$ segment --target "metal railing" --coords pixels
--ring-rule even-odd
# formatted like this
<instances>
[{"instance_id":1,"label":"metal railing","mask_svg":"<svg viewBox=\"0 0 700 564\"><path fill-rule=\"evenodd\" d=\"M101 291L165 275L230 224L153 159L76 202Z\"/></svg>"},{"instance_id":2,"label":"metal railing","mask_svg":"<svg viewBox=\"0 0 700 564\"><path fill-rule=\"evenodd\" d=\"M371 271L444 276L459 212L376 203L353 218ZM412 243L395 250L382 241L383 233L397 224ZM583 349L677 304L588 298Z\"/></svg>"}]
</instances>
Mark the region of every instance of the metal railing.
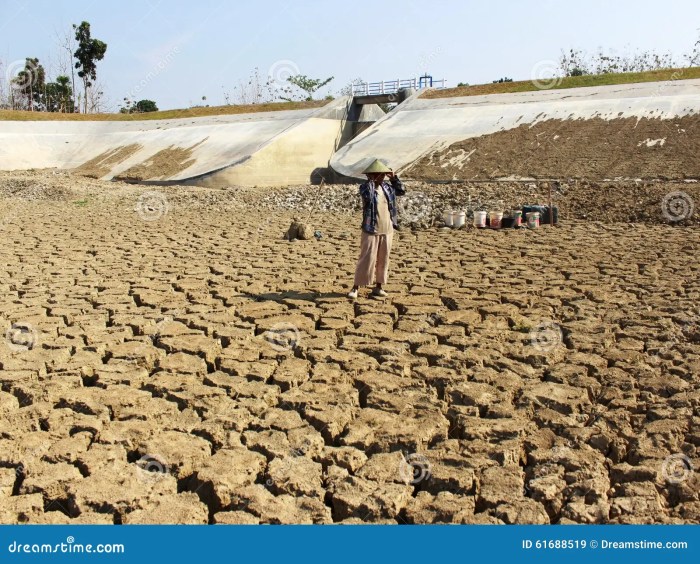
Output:
<instances>
[{"instance_id":1,"label":"metal railing","mask_svg":"<svg viewBox=\"0 0 700 564\"><path fill-rule=\"evenodd\" d=\"M405 88L420 89L431 87L440 89L445 88L445 79L434 80L432 77L425 77L406 79L400 79L369 83L364 82L352 84L352 96L391 94L396 93L400 90Z\"/></svg>"}]
</instances>

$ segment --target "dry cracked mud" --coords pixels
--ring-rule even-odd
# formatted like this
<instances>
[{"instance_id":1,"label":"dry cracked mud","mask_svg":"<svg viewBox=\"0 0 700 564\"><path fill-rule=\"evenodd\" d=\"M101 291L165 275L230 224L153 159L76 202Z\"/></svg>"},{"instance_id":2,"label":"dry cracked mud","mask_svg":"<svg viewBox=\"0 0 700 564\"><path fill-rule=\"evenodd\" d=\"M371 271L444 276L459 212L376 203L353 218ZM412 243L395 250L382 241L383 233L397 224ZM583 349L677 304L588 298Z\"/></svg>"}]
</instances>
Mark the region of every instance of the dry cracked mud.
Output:
<instances>
[{"instance_id":1,"label":"dry cracked mud","mask_svg":"<svg viewBox=\"0 0 700 564\"><path fill-rule=\"evenodd\" d=\"M366 289L355 303L346 299L359 245L358 214L311 211L308 218L323 238L289 242L281 239L295 211L257 205L264 196L253 190L218 191L187 187L141 187L84 179L53 171L0 174L0 206L0 321L0 523L699 523L700 371L700 229L690 226L565 221L557 228L495 231L424 229L398 231L386 299L370 299Z\"/></svg>"}]
</instances>

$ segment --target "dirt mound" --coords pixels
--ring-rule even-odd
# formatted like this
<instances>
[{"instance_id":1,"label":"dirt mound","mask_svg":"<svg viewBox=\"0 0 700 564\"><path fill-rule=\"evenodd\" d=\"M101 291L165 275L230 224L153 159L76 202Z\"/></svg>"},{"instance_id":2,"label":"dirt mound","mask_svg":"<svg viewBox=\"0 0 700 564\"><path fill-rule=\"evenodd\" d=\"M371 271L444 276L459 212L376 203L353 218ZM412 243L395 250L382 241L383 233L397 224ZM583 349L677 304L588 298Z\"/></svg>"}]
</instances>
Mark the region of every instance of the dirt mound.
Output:
<instances>
[{"instance_id":1,"label":"dirt mound","mask_svg":"<svg viewBox=\"0 0 700 564\"><path fill-rule=\"evenodd\" d=\"M609 179L615 178L668 179L700 178L700 162L697 158L700 148L700 115L690 115L670 120L644 118L569 120L548 120L457 142L445 149L436 151L417 161L405 171L405 175L421 180L484 179L508 177Z\"/></svg>"},{"instance_id":2,"label":"dirt mound","mask_svg":"<svg viewBox=\"0 0 700 564\"><path fill-rule=\"evenodd\" d=\"M6 176L0 178L0 197L9 199L14 201L49 200L63 200L70 199L74 194L70 189L62 186L58 186L51 182L51 178L46 176L34 177L26 177Z\"/></svg>"},{"instance_id":3,"label":"dirt mound","mask_svg":"<svg viewBox=\"0 0 700 564\"><path fill-rule=\"evenodd\" d=\"M108 150L75 168L75 172L84 176L95 178L100 178L106 176L114 166L124 161L143 147L138 144L131 144Z\"/></svg>"},{"instance_id":4,"label":"dirt mound","mask_svg":"<svg viewBox=\"0 0 700 564\"><path fill-rule=\"evenodd\" d=\"M564 221L573 219L592 220L608 223L629 222L653 224L677 224L700 223L700 183L689 181L643 181L596 182L572 180L563 182L552 192L553 202L559 209L559 215ZM518 208L528 204L547 204L549 197L549 182L522 182L508 181L432 183L428 182L406 181L407 195L398 199L399 218L402 228L423 228L439 224L444 212L453 209L465 210L469 218L475 210L507 209ZM325 185L320 192L318 187L298 186L245 192L241 195L252 208L273 210L333 212L360 216L361 204L356 185ZM679 210L678 204L691 204Z\"/></svg>"},{"instance_id":5,"label":"dirt mound","mask_svg":"<svg viewBox=\"0 0 700 564\"><path fill-rule=\"evenodd\" d=\"M70 202L111 200L116 194L135 198L144 191L163 193L170 207L208 210L235 215L249 211L266 213L272 218L281 213L287 213L306 222L311 213L325 213L351 215L358 223L361 213L361 202L357 185L296 186L271 188L231 187L221 189L193 186L172 186L146 187L116 181L106 182L86 178L69 171L44 170L34 171L0 172L0 196L11 200L64 200ZM559 217L564 221L579 219L609 223L628 222L652 224L700 224L700 181L642 181L594 182L583 180L563 181L553 192L553 202L559 209ZM404 229L421 229L440 224L444 211L456 209L466 211L470 222L474 210L513 209L528 204L547 204L549 196L549 184L545 182L496 181L435 183L406 180L407 195L398 199L399 223Z\"/></svg>"},{"instance_id":6,"label":"dirt mound","mask_svg":"<svg viewBox=\"0 0 700 564\"><path fill-rule=\"evenodd\" d=\"M120 180L136 181L149 180L158 180L178 174L188 168L197 161L192 157L194 150L206 140L206 138L189 147L178 147L172 146L162 150L153 155L141 163L133 166L116 176L115 179Z\"/></svg>"},{"instance_id":7,"label":"dirt mound","mask_svg":"<svg viewBox=\"0 0 700 564\"><path fill-rule=\"evenodd\" d=\"M654 224L700 224L700 183L687 181L669 182L664 181L650 182L594 182L573 180L561 183L551 191L553 204L559 208L559 215L564 221L577 219L598 221L606 223L628 222ZM419 182L406 182L410 196L423 198L423 208L438 222L445 211L455 209L466 211L469 219L476 210L491 210L516 209L528 204L547 204L549 199L549 182L458 182L446 184Z\"/></svg>"}]
</instances>

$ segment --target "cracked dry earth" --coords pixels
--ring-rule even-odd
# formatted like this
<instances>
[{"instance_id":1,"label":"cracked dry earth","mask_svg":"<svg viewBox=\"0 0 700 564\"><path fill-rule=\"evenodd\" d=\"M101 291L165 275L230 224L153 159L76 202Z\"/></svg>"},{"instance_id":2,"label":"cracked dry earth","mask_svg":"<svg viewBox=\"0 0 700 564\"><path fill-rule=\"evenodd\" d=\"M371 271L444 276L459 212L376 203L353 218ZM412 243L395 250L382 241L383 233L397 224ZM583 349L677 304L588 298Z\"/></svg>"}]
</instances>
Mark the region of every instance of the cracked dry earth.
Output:
<instances>
[{"instance_id":1,"label":"cracked dry earth","mask_svg":"<svg viewBox=\"0 0 700 564\"><path fill-rule=\"evenodd\" d=\"M182 187L158 189L168 198L167 214L145 222L134 208L143 188L92 181L92 191L83 200L76 180L73 192L30 200L1 200L0 302L0 523L699 523L700 394L699 229L690 227L572 222L536 231L415 230L397 233L387 299L345 299L359 249L359 217L347 214L312 214L310 222L325 235L319 240L287 242L279 238L292 219L288 212L259 211L251 204L206 204L205 191ZM194 190L194 200L180 201L178 194Z\"/></svg>"}]
</instances>

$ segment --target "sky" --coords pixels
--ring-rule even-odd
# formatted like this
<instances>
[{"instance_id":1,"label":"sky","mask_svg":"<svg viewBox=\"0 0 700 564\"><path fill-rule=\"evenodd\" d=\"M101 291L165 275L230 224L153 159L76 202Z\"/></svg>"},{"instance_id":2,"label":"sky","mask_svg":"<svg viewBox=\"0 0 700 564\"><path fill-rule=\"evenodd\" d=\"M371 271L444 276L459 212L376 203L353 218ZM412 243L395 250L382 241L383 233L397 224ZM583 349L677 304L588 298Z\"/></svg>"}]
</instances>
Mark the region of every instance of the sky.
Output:
<instances>
[{"instance_id":1,"label":"sky","mask_svg":"<svg viewBox=\"0 0 700 564\"><path fill-rule=\"evenodd\" d=\"M3 80L17 70L26 57L38 57L52 80L67 63L60 37L72 34L72 25L85 20L91 24L92 36L107 43L107 53L97 67L98 79L105 94L108 110L115 111L125 97L154 100L160 109L182 108L197 104L221 105L235 98L236 88L258 68L261 74L282 82L292 73L321 79L335 77L320 93L337 95L341 88L357 77L370 82L418 77L427 72L435 79L445 79L447 85L486 83L505 76L521 81L553 72L562 49L577 48L592 54L599 48L619 53L648 50L680 56L689 52L700 35L700 2L696 0L489 0L393 0L296 1L286 0L245 1L87 0L0 0L0 58Z\"/></svg>"}]
</instances>

